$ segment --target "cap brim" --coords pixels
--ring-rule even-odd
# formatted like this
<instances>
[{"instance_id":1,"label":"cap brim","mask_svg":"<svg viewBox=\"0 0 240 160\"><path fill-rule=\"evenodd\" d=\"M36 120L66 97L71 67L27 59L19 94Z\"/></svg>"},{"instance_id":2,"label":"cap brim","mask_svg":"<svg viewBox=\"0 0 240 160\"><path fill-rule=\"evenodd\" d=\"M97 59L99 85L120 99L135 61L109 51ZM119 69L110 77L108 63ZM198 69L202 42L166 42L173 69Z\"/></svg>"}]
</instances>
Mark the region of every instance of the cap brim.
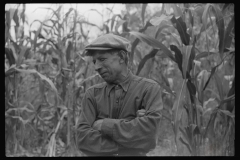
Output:
<instances>
[{"instance_id":1,"label":"cap brim","mask_svg":"<svg viewBox=\"0 0 240 160\"><path fill-rule=\"evenodd\" d=\"M95 51L100 50L98 51L110 50L114 48L104 47L88 47L90 48L85 48L83 56L90 55L91 55L91 51Z\"/></svg>"},{"instance_id":2,"label":"cap brim","mask_svg":"<svg viewBox=\"0 0 240 160\"><path fill-rule=\"evenodd\" d=\"M85 50L109 50L114 48L104 47L88 47L90 48L85 48Z\"/></svg>"}]
</instances>

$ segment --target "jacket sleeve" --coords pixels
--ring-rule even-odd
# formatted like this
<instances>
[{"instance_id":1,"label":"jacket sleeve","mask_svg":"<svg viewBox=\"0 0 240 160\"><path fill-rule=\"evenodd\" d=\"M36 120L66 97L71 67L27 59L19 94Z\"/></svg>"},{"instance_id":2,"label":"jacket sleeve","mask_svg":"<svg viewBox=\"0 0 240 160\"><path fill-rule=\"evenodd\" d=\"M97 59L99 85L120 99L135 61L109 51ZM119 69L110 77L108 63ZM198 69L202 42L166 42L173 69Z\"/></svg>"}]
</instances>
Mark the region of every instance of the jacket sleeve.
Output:
<instances>
[{"instance_id":1,"label":"jacket sleeve","mask_svg":"<svg viewBox=\"0 0 240 160\"><path fill-rule=\"evenodd\" d=\"M103 120L103 123L101 129L102 133L109 136L115 141L124 147L129 148L141 149L146 150L154 149L156 147L156 143L157 133L161 117L161 109L163 108L160 88L158 84L151 84L147 89L146 94L142 97L143 99L142 104L145 108L146 112L145 116L141 117L135 117L137 118L131 120L119 119L109 119L107 118Z\"/></svg>"},{"instance_id":2,"label":"jacket sleeve","mask_svg":"<svg viewBox=\"0 0 240 160\"><path fill-rule=\"evenodd\" d=\"M96 105L94 99L92 95L90 90L88 90L85 95L82 102L82 110L80 114L79 124L77 129L78 135L78 139L77 137L78 143L78 147L82 152L86 154L90 153L94 153L98 154L96 155L113 153L118 150L118 144L112 140L109 136L105 135L104 135L99 131L92 128L93 123L96 119L97 112L96 111Z\"/></svg>"}]
</instances>

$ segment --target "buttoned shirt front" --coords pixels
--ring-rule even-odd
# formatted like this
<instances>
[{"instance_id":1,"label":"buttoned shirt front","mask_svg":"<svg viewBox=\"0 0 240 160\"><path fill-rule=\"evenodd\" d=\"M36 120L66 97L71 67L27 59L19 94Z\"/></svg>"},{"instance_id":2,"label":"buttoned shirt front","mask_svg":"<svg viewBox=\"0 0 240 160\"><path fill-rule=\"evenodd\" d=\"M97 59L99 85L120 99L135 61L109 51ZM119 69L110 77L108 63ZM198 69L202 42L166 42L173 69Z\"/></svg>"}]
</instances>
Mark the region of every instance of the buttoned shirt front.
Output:
<instances>
[{"instance_id":1,"label":"buttoned shirt front","mask_svg":"<svg viewBox=\"0 0 240 160\"><path fill-rule=\"evenodd\" d=\"M79 121L78 130L78 145L80 150L88 155L113 155L117 154L126 155L132 155L140 153L145 153L155 148L156 144L157 131L161 117L161 109L163 109L160 86L155 81L148 79L136 76L129 72L128 76L125 81L117 85L104 83L99 84L92 86L86 92L82 102L82 110ZM92 128L93 123L98 119L103 119L101 130L99 131ZM146 114L142 117L137 117L137 111L141 109L146 109Z\"/></svg>"}]
</instances>

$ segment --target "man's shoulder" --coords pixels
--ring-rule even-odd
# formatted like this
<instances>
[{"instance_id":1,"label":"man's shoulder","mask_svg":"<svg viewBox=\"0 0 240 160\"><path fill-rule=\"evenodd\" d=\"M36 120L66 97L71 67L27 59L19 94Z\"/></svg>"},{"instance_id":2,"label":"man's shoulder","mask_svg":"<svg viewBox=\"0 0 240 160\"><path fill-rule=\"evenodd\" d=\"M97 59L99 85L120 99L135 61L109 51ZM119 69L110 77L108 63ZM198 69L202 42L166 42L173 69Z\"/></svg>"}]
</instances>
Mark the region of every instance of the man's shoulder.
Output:
<instances>
[{"instance_id":1,"label":"man's shoulder","mask_svg":"<svg viewBox=\"0 0 240 160\"><path fill-rule=\"evenodd\" d=\"M151 79L145 78L143 78L143 81L148 83L155 84L159 84L157 82Z\"/></svg>"},{"instance_id":2,"label":"man's shoulder","mask_svg":"<svg viewBox=\"0 0 240 160\"><path fill-rule=\"evenodd\" d=\"M106 86L106 82L101 82L103 83L99 83L92 86L87 89L87 91L90 90L98 89L103 88Z\"/></svg>"},{"instance_id":3,"label":"man's shoulder","mask_svg":"<svg viewBox=\"0 0 240 160\"><path fill-rule=\"evenodd\" d=\"M138 80L138 81L152 84L159 84L157 82L151 79L143 77L141 77L134 75L136 80Z\"/></svg>"}]
</instances>

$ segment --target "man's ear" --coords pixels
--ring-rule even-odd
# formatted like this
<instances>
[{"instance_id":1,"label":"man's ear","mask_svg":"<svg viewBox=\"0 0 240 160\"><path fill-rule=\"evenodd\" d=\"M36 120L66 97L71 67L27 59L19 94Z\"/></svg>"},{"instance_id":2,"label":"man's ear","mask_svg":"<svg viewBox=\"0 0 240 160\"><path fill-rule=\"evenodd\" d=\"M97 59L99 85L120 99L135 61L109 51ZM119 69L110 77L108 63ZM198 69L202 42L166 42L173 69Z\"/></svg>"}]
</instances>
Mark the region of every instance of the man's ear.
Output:
<instances>
[{"instance_id":1,"label":"man's ear","mask_svg":"<svg viewBox=\"0 0 240 160\"><path fill-rule=\"evenodd\" d=\"M119 51L118 54L120 58L120 61L118 62L122 63L120 64L125 63L124 58L124 52L123 51Z\"/></svg>"},{"instance_id":2,"label":"man's ear","mask_svg":"<svg viewBox=\"0 0 240 160\"><path fill-rule=\"evenodd\" d=\"M119 64L122 64L124 63L124 61L121 57L119 62L121 63Z\"/></svg>"}]
</instances>

